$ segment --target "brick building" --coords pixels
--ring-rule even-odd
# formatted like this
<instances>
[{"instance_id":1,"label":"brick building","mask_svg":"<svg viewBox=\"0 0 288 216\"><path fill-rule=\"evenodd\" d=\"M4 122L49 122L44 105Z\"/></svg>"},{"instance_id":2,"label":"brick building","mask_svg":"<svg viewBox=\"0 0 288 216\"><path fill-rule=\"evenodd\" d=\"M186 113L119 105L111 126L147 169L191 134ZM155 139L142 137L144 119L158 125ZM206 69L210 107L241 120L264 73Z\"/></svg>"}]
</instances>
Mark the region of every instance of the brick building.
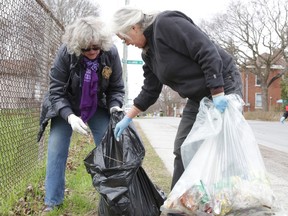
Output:
<instances>
[{"instance_id":1,"label":"brick building","mask_svg":"<svg viewBox=\"0 0 288 216\"><path fill-rule=\"evenodd\" d=\"M262 94L261 85L259 79L257 79L257 75L252 74L247 71L242 71L241 76L242 76L243 90L243 99L245 103L244 110L244 112L262 110ZM269 86L268 91L268 107L269 111L272 111L281 109L282 104L276 102L281 99L281 78L278 78ZM270 80L278 74L281 73L284 68L283 66L279 65L273 65L272 70L269 76L269 80Z\"/></svg>"}]
</instances>

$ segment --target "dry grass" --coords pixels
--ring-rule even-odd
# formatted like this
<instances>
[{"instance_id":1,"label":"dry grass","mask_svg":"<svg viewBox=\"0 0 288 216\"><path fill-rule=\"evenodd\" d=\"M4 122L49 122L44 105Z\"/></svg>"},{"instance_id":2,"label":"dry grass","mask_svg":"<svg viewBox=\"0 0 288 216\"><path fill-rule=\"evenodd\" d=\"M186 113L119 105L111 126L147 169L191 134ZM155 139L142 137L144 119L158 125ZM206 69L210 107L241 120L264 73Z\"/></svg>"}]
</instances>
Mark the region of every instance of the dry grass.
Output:
<instances>
[{"instance_id":1,"label":"dry grass","mask_svg":"<svg viewBox=\"0 0 288 216\"><path fill-rule=\"evenodd\" d=\"M283 112L271 112L259 111L255 111L253 112L245 112L244 115L245 119L249 120L253 120L268 121L279 121L280 117L282 116Z\"/></svg>"},{"instance_id":2,"label":"dry grass","mask_svg":"<svg viewBox=\"0 0 288 216\"><path fill-rule=\"evenodd\" d=\"M68 157L66 173L66 184L65 199L62 207L45 215L48 216L57 216L61 215L66 216L97 216L97 212L99 199L99 195L94 187L93 189L91 178L84 167L83 160L86 156L94 147L93 139L88 139L75 133L73 135ZM0 215L19 215L23 216L30 215L41 215L41 210L44 204L43 202L45 190L44 187L45 172L43 167L37 179L33 180L29 183L29 186L18 198L16 196L13 203L12 201L5 211L0 211ZM167 194L170 192L170 187L172 178L164 164L155 151L139 126L135 124L138 132L143 142L146 152L143 162L143 167L151 180L155 184Z\"/></svg>"}]
</instances>

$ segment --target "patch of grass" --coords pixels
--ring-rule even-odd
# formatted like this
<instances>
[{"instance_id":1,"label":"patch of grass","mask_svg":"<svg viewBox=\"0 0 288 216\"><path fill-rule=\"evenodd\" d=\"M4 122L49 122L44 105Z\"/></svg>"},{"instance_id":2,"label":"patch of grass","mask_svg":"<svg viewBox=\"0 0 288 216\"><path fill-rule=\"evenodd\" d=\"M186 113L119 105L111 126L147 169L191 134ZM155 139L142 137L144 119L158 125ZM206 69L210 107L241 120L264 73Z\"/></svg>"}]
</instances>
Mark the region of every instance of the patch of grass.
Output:
<instances>
[{"instance_id":1,"label":"patch of grass","mask_svg":"<svg viewBox=\"0 0 288 216\"><path fill-rule=\"evenodd\" d=\"M91 150L95 147L92 139L88 139L85 137L75 134L70 147L69 151L69 155L67 163L66 174L66 182L65 197L63 205L58 209L46 215L51 216L56 216L61 215L70 216L76 216L96 215L97 205L99 201L99 195L96 190L93 186L91 176L87 172L83 162L84 159Z\"/></svg>"},{"instance_id":2,"label":"patch of grass","mask_svg":"<svg viewBox=\"0 0 288 216\"><path fill-rule=\"evenodd\" d=\"M97 216L98 206L100 198L98 193L92 184L91 176L87 172L83 160L94 148L93 138L89 139L76 133L74 133L72 137L67 163L66 174L66 186L64 203L61 207L45 215L46 216ZM45 171L45 163L39 169L34 178L30 179L28 185L21 184L22 190L9 197L4 203L0 203L0 215L19 215L23 216L30 215L40 215L44 204L44 197L45 191L44 187ZM171 176L165 167L162 161L158 156L146 137L137 124L135 124L138 132L142 140L146 150L145 157L143 161L143 166L147 174L154 184L155 184L167 194L170 192Z\"/></svg>"},{"instance_id":3,"label":"patch of grass","mask_svg":"<svg viewBox=\"0 0 288 216\"><path fill-rule=\"evenodd\" d=\"M44 172L44 167L41 166L31 172L31 176L28 180L28 185L26 179L18 182L17 187L10 189L10 194L1 200L0 205L0 215L37 215L42 206L42 201L44 197L44 187L43 185L45 173Z\"/></svg>"}]
</instances>

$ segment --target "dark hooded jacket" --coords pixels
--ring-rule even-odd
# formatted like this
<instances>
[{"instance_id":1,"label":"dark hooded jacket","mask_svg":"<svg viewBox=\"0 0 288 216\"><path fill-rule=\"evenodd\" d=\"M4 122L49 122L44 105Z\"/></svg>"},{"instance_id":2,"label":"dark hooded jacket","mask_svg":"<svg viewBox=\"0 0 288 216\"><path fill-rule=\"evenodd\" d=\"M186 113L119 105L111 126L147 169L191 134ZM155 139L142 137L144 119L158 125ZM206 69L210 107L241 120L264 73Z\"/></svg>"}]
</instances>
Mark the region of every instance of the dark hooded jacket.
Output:
<instances>
[{"instance_id":1,"label":"dark hooded jacket","mask_svg":"<svg viewBox=\"0 0 288 216\"><path fill-rule=\"evenodd\" d=\"M165 11L158 15L152 25L148 26L143 33L147 41L147 45L142 52L142 57L145 63L143 66L144 76L144 84L140 93L134 100L134 105L141 110L144 111L158 99L163 83L178 92L181 97L190 99L194 101L198 102L204 97L211 97L211 93L216 94L217 92L213 93L214 90L224 87L225 93L228 93L232 83L236 83L242 87L240 74L236 67L233 57L223 49L212 41L200 28L196 26L192 20L184 14L178 11Z\"/></svg>"},{"instance_id":2,"label":"dark hooded jacket","mask_svg":"<svg viewBox=\"0 0 288 216\"><path fill-rule=\"evenodd\" d=\"M83 79L85 72L85 65L82 60L83 56L81 55L77 57L75 54L69 54L67 51L67 47L63 44L59 49L50 72L50 81L49 92L45 95L40 116L40 129L38 135L38 141L39 141L50 119L58 115L67 120L68 116L73 113L79 116L80 114L80 104L81 100ZM98 72L98 106L109 109L114 106L122 107L125 91L122 76L122 67L116 46L114 46L108 51L101 51Z\"/></svg>"}]
</instances>

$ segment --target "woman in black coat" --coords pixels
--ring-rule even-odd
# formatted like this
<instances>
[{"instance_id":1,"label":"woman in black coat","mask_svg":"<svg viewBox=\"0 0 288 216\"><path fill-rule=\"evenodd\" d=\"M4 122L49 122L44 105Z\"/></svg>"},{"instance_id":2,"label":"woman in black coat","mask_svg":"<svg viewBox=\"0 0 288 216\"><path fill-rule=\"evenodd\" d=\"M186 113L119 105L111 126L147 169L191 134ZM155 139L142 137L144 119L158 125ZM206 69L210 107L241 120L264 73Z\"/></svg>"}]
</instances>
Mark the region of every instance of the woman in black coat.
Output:
<instances>
[{"instance_id":1,"label":"woman in black coat","mask_svg":"<svg viewBox=\"0 0 288 216\"><path fill-rule=\"evenodd\" d=\"M216 108L221 112L224 112L227 105L227 101L225 94L237 93L242 97L242 83L240 74L235 64L233 57L223 49L212 41L191 19L184 14L178 11L166 11L158 13L145 13L141 10L135 8L125 7L115 12L113 20L113 31L128 45L133 45L143 50L142 57L145 63L143 67L144 77L144 84L140 93L134 100L134 104L130 110L126 115L116 126L114 132L116 139L119 139L123 131L129 124L133 118L156 102L161 92L163 84L167 85L177 92L184 98L188 98L177 133L174 144L174 152L175 156L174 167L174 172L172 182L172 188L180 177L184 170L182 162L180 149L183 142L190 131L193 125L197 115L200 101L204 97L208 97L212 99Z\"/></svg>"}]
</instances>

